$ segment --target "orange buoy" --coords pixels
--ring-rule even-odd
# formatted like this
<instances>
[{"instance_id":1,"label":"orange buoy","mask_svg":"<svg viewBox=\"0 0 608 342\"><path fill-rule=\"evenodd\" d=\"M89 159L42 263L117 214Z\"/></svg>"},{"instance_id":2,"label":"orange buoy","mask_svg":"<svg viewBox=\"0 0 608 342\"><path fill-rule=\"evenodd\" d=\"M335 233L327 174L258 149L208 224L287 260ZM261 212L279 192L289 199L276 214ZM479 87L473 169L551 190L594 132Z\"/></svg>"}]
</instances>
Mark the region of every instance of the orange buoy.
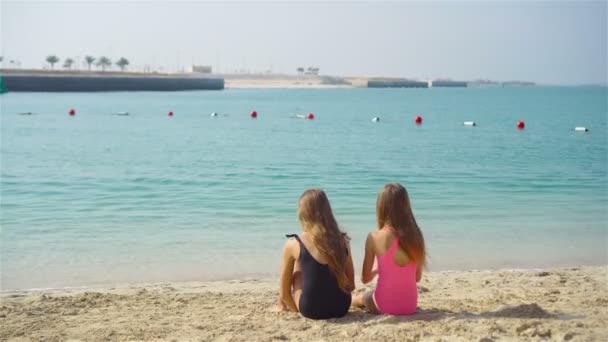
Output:
<instances>
[{"instance_id":1,"label":"orange buoy","mask_svg":"<svg viewBox=\"0 0 608 342\"><path fill-rule=\"evenodd\" d=\"M70 116L74 116L76 113L74 109L73 108L69 110L69 114Z\"/></svg>"},{"instance_id":2,"label":"orange buoy","mask_svg":"<svg viewBox=\"0 0 608 342\"><path fill-rule=\"evenodd\" d=\"M518 121L516 125L517 128L520 129L520 130L525 128L525 123L522 121Z\"/></svg>"},{"instance_id":3,"label":"orange buoy","mask_svg":"<svg viewBox=\"0 0 608 342\"><path fill-rule=\"evenodd\" d=\"M312 113L308 113L307 117L306 118L310 120L313 120L314 118L314 114Z\"/></svg>"},{"instance_id":4,"label":"orange buoy","mask_svg":"<svg viewBox=\"0 0 608 342\"><path fill-rule=\"evenodd\" d=\"M175 114L171 111L169 111L167 115L169 116L173 116Z\"/></svg>"},{"instance_id":5,"label":"orange buoy","mask_svg":"<svg viewBox=\"0 0 608 342\"><path fill-rule=\"evenodd\" d=\"M417 124L421 124L422 122L422 117L418 115L415 118L415 123Z\"/></svg>"},{"instance_id":6,"label":"orange buoy","mask_svg":"<svg viewBox=\"0 0 608 342\"><path fill-rule=\"evenodd\" d=\"M255 110L251 112L250 115L251 118L257 118L257 113Z\"/></svg>"}]
</instances>

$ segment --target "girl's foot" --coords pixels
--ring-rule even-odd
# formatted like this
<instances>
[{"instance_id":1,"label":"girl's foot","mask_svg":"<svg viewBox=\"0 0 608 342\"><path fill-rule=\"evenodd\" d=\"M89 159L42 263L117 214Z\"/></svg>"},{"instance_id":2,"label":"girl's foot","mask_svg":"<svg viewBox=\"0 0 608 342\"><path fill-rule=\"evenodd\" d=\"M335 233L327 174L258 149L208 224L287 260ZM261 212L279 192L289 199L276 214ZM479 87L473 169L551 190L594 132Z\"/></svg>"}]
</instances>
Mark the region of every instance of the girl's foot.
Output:
<instances>
[{"instance_id":1,"label":"girl's foot","mask_svg":"<svg viewBox=\"0 0 608 342\"><path fill-rule=\"evenodd\" d=\"M277 302L276 308L277 312L283 312L288 311L288 309L286 305L279 299L278 304Z\"/></svg>"}]
</instances>

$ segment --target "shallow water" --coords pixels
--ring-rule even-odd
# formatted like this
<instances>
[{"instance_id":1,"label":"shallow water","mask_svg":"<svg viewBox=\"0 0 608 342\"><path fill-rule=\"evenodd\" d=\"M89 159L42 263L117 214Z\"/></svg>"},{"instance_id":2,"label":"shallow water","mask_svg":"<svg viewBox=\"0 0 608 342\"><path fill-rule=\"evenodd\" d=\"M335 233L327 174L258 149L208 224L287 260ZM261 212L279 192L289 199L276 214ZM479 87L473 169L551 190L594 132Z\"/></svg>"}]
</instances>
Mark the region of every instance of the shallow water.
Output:
<instances>
[{"instance_id":1,"label":"shallow water","mask_svg":"<svg viewBox=\"0 0 608 342\"><path fill-rule=\"evenodd\" d=\"M300 231L295 206L301 192L311 187L325 188L341 226L350 234L358 273L366 232L375 229L375 197L382 184L398 181L408 187L416 217L426 237L432 270L461 269L530 268L606 263L608 238L607 119L607 87L536 87L528 88L272 90L228 90L216 92L47 94L43 93L9 93L1 96L1 288L5 289L164 281L204 280L277 275L284 234ZM295 114L316 113L313 121L294 119ZM421 127L413 124L415 113L424 117ZM526 129L519 132L514 123L525 119ZM588 133L573 132L575 126L588 126ZM253 108L260 114L255 121L247 115ZM466 120L475 120L477 127L463 127ZM76 117L66 115L69 108L76 108ZM382 119L377 124L370 121L375 115ZM111 115L128 110L129 116ZM25 116L17 112L33 112L38 114Z\"/></svg>"}]
</instances>

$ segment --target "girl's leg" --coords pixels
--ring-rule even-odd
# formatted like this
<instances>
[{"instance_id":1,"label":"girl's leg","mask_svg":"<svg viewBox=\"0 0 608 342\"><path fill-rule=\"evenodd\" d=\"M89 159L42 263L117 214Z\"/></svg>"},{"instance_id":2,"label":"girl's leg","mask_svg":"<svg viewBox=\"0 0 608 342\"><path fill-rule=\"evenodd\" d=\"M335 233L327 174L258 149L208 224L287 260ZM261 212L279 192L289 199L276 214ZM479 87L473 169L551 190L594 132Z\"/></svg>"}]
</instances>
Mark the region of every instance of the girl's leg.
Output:
<instances>
[{"instance_id":1,"label":"girl's leg","mask_svg":"<svg viewBox=\"0 0 608 342\"><path fill-rule=\"evenodd\" d=\"M366 291L358 291L360 292L354 293L352 295L351 305L354 307L361 308L365 308L365 304L363 299L365 294L366 294Z\"/></svg>"},{"instance_id":2,"label":"girl's leg","mask_svg":"<svg viewBox=\"0 0 608 342\"><path fill-rule=\"evenodd\" d=\"M373 298L373 290L369 290L367 291L363 291L353 295L351 305L359 308L363 309L369 313L374 314L381 314Z\"/></svg>"},{"instance_id":3,"label":"girl's leg","mask_svg":"<svg viewBox=\"0 0 608 342\"><path fill-rule=\"evenodd\" d=\"M301 273L298 269L293 275L292 286L292 292L294 300L295 303L299 311L300 299L302 291L302 278Z\"/></svg>"},{"instance_id":4,"label":"girl's leg","mask_svg":"<svg viewBox=\"0 0 608 342\"><path fill-rule=\"evenodd\" d=\"M277 306L276 310L280 312L284 311L288 311L288 309L287 307L281 299L282 298L278 298Z\"/></svg>"},{"instance_id":5,"label":"girl's leg","mask_svg":"<svg viewBox=\"0 0 608 342\"><path fill-rule=\"evenodd\" d=\"M299 309L299 302L302 290L302 286L301 273L300 271L294 271L292 279L292 295L297 308ZM277 308L278 311L288 311L288 309L284 302L278 297Z\"/></svg>"}]
</instances>

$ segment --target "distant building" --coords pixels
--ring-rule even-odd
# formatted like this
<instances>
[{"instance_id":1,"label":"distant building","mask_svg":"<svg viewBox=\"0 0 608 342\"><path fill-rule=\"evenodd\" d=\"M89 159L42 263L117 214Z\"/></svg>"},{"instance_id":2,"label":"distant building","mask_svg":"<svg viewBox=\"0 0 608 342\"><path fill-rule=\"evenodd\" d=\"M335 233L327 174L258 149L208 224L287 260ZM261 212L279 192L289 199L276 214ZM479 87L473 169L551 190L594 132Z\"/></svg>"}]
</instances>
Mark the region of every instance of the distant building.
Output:
<instances>
[{"instance_id":1,"label":"distant building","mask_svg":"<svg viewBox=\"0 0 608 342\"><path fill-rule=\"evenodd\" d=\"M304 74L309 75L319 75L319 68L315 67L308 67Z\"/></svg>"},{"instance_id":2,"label":"distant building","mask_svg":"<svg viewBox=\"0 0 608 342\"><path fill-rule=\"evenodd\" d=\"M212 68L211 66L193 65L190 68L190 72L193 73L203 73L208 74L212 73Z\"/></svg>"},{"instance_id":3,"label":"distant building","mask_svg":"<svg viewBox=\"0 0 608 342\"><path fill-rule=\"evenodd\" d=\"M503 87L508 86L533 86L537 85L533 82L525 81L505 81L507 82L503 82L502 85Z\"/></svg>"},{"instance_id":4,"label":"distant building","mask_svg":"<svg viewBox=\"0 0 608 342\"><path fill-rule=\"evenodd\" d=\"M479 80L475 80L468 82L468 87L486 87L501 86L501 84L499 82L491 80L485 79L477 79Z\"/></svg>"}]
</instances>

